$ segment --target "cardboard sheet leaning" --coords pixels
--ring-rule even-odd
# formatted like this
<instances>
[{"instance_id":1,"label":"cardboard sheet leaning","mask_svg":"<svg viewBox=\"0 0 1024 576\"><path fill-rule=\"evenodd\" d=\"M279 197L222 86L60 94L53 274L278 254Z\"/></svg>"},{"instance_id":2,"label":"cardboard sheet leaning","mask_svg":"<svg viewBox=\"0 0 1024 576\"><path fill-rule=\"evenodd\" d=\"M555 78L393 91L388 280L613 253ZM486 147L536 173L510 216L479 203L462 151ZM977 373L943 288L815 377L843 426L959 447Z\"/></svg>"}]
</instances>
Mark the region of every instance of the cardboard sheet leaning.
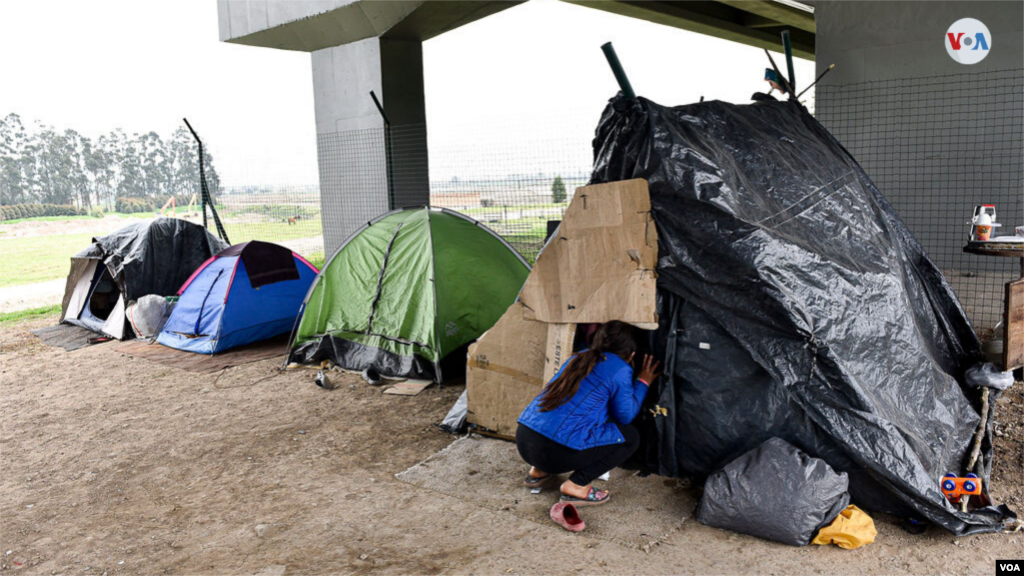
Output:
<instances>
[{"instance_id":1,"label":"cardboard sheet leaning","mask_svg":"<svg viewBox=\"0 0 1024 576\"><path fill-rule=\"evenodd\" d=\"M500 437L514 437L518 415L570 355L577 324L621 320L645 329L657 328L656 293L657 233L650 212L650 199L646 180L636 179L578 188L558 230L541 252L516 301L491 329L469 348L467 376L468 423Z\"/></svg>"}]
</instances>

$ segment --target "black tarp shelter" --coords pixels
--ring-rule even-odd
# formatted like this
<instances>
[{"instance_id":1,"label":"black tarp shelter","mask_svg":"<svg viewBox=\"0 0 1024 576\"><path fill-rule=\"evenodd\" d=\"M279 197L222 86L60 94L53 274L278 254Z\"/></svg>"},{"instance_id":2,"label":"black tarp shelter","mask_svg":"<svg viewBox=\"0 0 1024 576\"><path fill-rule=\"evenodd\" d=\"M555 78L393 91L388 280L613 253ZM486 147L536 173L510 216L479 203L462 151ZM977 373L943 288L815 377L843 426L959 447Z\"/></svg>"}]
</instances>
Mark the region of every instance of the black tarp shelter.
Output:
<instances>
[{"instance_id":1,"label":"black tarp shelter","mask_svg":"<svg viewBox=\"0 0 1024 576\"><path fill-rule=\"evenodd\" d=\"M981 358L979 341L949 284L853 157L800 104L768 100L747 105L707 102L671 108L619 96L605 109L594 142L595 163L591 184L639 178L648 180L659 245L658 280L659 328L651 343L667 370L648 396L649 407L641 412L645 443L639 464L646 471L668 476L702 477L773 436L781 438L849 475L852 500L868 509L932 521L958 534L999 530L1009 511L1001 507L962 513L949 504L938 487L941 475L962 472L978 417L977 391L963 388L963 372ZM991 463L990 430L978 471L987 484Z\"/></svg>"},{"instance_id":2,"label":"black tarp shelter","mask_svg":"<svg viewBox=\"0 0 1024 576\"><path fill-rule=\"evenodd\" d=\"M94 238L90 246L72 258L62 306L61 322L73 324L120 339L133 334L126 324L126 307L142 296L153 294L163 296L173 295L202 263L229 246L201 226L176 218L159 218L150 222L141 222L124 227L106 236Z\"/></svg>"}]
</instances>

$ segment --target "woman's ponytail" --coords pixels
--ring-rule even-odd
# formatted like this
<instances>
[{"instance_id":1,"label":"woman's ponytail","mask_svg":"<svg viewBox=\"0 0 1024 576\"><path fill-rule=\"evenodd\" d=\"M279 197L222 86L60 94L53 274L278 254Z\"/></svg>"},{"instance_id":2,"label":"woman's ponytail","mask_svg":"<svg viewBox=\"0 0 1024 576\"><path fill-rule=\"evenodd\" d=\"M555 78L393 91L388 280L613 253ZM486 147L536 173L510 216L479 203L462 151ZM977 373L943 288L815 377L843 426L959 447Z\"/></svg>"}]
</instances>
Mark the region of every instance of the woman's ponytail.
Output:
<instances>
[{"instance_id":1,"label":"woman's ponytail","mask_svg":"<svg viewBox=\"0 0 1024 576\"><path fill-rule=\"evenodd\" d=\"M605 353L614 353L627 362L635 352L637 347L632 327L620 321L611 321L601 326L596 332L590 349L572 356L560 375L547 385L541 398L539 408L541 412L551 411L562 405L575 395L583 379L587 377L597 364L605 358Z\"/></svg>"}]
</instances>

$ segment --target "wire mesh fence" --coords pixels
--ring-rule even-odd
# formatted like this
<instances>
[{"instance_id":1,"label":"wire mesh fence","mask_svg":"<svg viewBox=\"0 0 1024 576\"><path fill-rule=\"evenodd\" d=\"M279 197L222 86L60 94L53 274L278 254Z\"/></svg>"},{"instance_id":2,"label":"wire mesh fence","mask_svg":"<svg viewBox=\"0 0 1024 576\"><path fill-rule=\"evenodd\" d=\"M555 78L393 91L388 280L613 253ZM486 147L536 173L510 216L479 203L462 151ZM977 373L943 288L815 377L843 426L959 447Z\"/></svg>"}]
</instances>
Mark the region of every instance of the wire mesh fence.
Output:
<instances>
[{"instance_id":1,"label":"wire mesh fence","mask_svg":"<svg viewBox=\"0 0 1024 576\"><path fill-rule=\"evenodd\" d=\"M481 144L476 126L449 127L442 136L428 141L425 125L410 125L322 134L318 135L319 181L306 185L222 185L215 201L232 243L255 239L280 243L308 257L315 263L323 263L352 233L393 207L435 206L457 210L492 228L529 260L535 259L547 235L549 222L560 220L577 187L584 186L589 177L591 159L589 133L577 130L578 137L550 136L536 138L496 137Z\"/></svg>"},{"instance_id":2,"label":"wire mesh fence","mask_svg":"<svg viewBox=\"0 0 1024 576\"><path fill-rule=\"evenodd\" d=\"M322 134L318 136L319 181L306 186L223 187L217 200L233 243L255 238L282 243L320 263L338 248L347 236L392 207L429 205L457 210L491 227L532 262L547 236L549 221L559 221L576 188L585 184L590 173L592 127L598 118L563 118L560 125L535 118L505 121L488 118L486 125L435 126L429 136L423 124ZM818 117L859 161L949 279L982 337L989 335L1001 318L1004 283L1020 274L1016 259L975 256L962 251L974 205L995 204L1007 232L1024 222L1024 177L1022 163L1024 131L1024 70L1007 71L865 83L854 86L821 86L815 96Z\"/></svg>"},{"instance_id":3,"label":"wire mesh fence","mask_svg":"<svg viewBox=\"0 0 1024 576\"><path fill-rule=\"evenodd\" d=\"M975 205L995 204L1003 228L996 233L1012 235L1014 227L1024 222L1024 69L881 81L847 86L834 85L817 87L817 116L860 163L949 280L981 336L987 338L1001 320L1005 283L1021 275L1019 259L975 255L962 252L969 233L969 223Z\"/></svg>"}]
</instances>

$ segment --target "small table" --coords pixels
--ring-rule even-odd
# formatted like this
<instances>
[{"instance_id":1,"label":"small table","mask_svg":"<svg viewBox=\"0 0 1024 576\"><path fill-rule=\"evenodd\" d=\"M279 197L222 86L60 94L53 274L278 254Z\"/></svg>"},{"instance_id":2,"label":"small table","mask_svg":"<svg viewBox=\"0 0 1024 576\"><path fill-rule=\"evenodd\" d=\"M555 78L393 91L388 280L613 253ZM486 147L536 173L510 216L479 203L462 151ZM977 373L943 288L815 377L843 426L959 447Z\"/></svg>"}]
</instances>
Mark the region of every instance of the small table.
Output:
<instances>
[{"instance_id":1,"label":"small table","mask_svg":"<svg viewBox=\"0 0 1024 576\"><path fill-rule=\"evenodd\" d=\"M1021 279L1007 283L1005 296L1004 327L1004 343L1003 370L1009 370L1017 368L1024 364L1024 305L1020 303L1024 298L1024 242L970 241L962 250L967 253L988 256L1020 258Z\"/></svg>"},{"instance_id":2,"label":"small table","mask_svg":"<svg viewBox=\"0 0 1024 576\"><path fill-rule=\"evenodd\" d=\"M1013 257L1020 259L1021 273L1021 277L1024 278L1024 242L969 241L963 249L963 252L980 255L990 256Z\"/></svg>"}]
</instances>

